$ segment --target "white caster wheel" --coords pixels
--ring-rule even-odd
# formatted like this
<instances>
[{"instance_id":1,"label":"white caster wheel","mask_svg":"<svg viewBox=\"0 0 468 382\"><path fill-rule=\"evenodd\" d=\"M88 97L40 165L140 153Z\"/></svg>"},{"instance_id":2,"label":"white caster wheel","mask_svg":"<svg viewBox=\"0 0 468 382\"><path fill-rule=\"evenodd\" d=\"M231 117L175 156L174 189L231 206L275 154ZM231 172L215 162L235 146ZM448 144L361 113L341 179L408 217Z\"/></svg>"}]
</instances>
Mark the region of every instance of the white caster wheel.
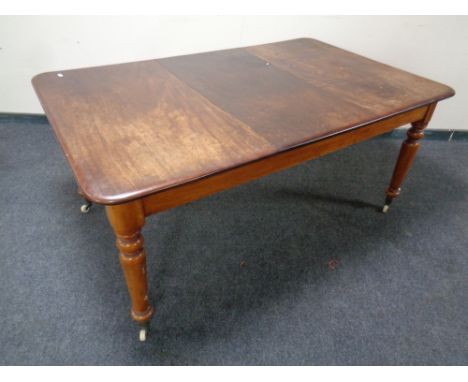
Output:
<instances>
[{"instance_id":1,"label":"white caster wheel","mask_svg":"<svg viewBox=\"0 0 468 382\"><path fill-rule=\"evenodd\" d=\"M148 329L146 328L141 328L139 332L139 340L140 342L144 342L146 341Z\"/></svg>"},{"instance_id":2,"label":"white caster wheel","mask_svg":"<svg viewBox=\"0 0 468 382\"><path fill-rule=\"evenodd\" d=\"M84 213L85 214L89 212L91 207L91 204L83 204L80 208L81 213Z\"/></svg>"},{"instance_id":3,"label":"white caster wheel","mask_svg":"<svg viewBox=\"0 0 468 382\"><path fill-rule=\"evenodd\" d=\"M384 205L382 211L383 213L387 213L389 209L389 205Z\"/></svg>"}]
</instances>

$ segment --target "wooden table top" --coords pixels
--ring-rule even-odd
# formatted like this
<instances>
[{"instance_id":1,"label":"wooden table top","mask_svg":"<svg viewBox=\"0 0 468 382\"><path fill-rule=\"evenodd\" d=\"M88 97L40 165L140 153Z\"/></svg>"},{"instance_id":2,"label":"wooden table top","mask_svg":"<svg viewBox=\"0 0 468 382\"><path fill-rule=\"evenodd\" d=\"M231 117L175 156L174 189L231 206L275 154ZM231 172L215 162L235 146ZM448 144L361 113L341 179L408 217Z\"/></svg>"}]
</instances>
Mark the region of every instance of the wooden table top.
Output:
<instances>
[{"instance_id":1,"label":"wooden table top","mask_svg":"<svg viewBox=\"0 0 468 382\"><path fill-rule=\"evenodd\" d=\"M447 86L391 67L312 39L298 39L277 43L162 59L64 71L43 73L33 78L33 85L83 192L90 201L106 204L120 203L185 183L365 125L390 116L452 96L455 92Z\"/></svg>"}]
</instances>

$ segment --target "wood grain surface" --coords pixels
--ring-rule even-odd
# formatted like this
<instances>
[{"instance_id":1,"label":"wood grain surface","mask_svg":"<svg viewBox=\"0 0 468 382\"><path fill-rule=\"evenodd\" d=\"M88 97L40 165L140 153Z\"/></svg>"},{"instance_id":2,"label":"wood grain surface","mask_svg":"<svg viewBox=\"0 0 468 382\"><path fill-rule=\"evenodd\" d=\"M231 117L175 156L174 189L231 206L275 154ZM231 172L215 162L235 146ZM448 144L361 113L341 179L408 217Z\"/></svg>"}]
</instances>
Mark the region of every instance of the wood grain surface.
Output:
<instances>
[{"instance_id":1,"label":"wood grain surface","mask_svg":"<svg viewBox=\"0 0 468 382\"><path fill-rule=\"evenodd\" d=\"M33 79L33 85L74 173L80 188L88 200L104 204L118 204L172 188L330 137L367 126L380 120L428 105L453 95L454 91L449 87L368 59L312 39L299 39L277 43L155 60L40 74Z\"/></svg>"},{"instance_id":2,"label":"wood grain surface","mask_svg":"<svg viewBox=\"0 0 468 382\"><path fill-rule=\"evenodd\" d=\"M361 142L392 130L405 124L424 119L428 110L432 106L423 106L367 125L357 129L349 130L341 134L333 136L292 149L222 172L152 194L143 198L144 212L146 216L179 206L215 193L225 190L301 163L333 152L356 143Z\"/></svg>"}]
</instances>

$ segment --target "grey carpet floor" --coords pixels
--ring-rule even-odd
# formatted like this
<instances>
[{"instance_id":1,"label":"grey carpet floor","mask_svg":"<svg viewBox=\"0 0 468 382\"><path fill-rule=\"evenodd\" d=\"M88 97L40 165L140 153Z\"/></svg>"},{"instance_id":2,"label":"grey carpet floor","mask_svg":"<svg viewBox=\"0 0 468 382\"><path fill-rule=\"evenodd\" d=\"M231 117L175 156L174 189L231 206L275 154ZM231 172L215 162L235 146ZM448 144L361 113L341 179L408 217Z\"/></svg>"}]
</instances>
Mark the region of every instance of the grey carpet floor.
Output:
<instances>
[{"instance_id":1,"label":"grey carpet floor","mask_svg":"<svg viewBox=\"0 0 468 382\"><path fill-rule=\"evenodd\" d=\"M391 138L376 139L148 219L144 232L148 257L150 292L157 309L147 343L137 341L137 327L129 317L129 300L115 249L113 233L107 223L103 208L97 205L87 216L80 213L74 180L48 123L26 119L0 119L0 364L26 364L235 365L389 365L406 364L444 365L468 364L468 203L468 142L425 140L401 195L386 216L376 211L384 199L384 193L401 141Z\"/></svg>"}]
</instances>

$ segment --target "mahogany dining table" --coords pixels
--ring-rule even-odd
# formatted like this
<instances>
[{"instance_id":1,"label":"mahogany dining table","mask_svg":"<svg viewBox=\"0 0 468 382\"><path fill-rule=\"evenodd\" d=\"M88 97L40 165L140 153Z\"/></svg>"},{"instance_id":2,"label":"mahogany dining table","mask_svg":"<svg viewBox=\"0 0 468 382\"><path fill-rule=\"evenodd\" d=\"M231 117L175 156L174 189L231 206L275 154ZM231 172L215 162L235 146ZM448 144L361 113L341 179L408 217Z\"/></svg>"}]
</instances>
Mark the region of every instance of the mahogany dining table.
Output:
<instances>
[{"instance_id":1,"label":"mahogany dining table","mask_svg":"<svg viewBox=\"0 0 468 382\"><path fill-rule=\"evenodd\" d=\"M324 155L391 131L406 124L411 124L401 148L390 182L382 211L387 212L392 201L400 194L401 186L419 147L419 142L438 102L456 94L450 87L310 38L301 38L281 42L174 57L119 64L42 73L32 79L33 86L67 159L86 204L82 205L82 212L87 212L92 203L103 204L115 235L119 256L131 300L131 316L140 324L139 339L145 341L148 331L148 324L154 312L148 296L146 258L141 230L148 216L195 200Z\"/></svg>"}]
</instances>

